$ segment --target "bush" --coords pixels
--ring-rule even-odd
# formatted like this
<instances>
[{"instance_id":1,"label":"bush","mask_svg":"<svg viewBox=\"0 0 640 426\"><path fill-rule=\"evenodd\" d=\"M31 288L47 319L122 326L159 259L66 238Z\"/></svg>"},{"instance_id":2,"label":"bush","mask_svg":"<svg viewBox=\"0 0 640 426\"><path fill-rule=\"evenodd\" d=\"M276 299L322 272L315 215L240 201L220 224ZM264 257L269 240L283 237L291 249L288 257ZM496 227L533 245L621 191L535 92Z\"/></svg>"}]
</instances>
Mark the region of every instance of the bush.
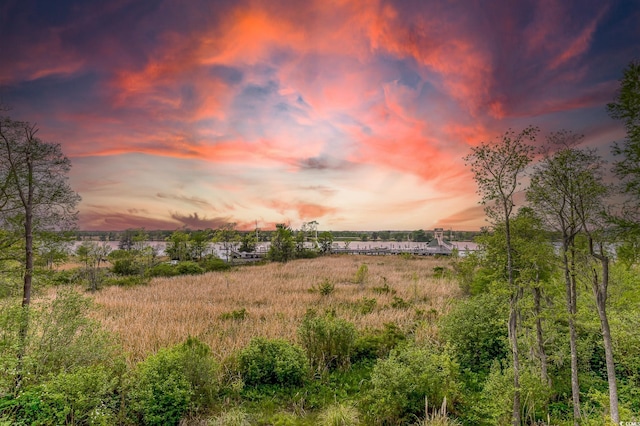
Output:
<instances>
[{"instance_id":1,"label":"bush","mask_svg":"<svg viewBox=\"0 0 640 426\"><path fill-rule=\"evenodd\" d=\"M485 383L482 392L481 403L478 408L480 418L488 420L491 424L500 425L509 423L511 419L514 394L513 379L513 367L509 366L502 368L499 362L495 362ZM520 390L524 416L523 421L527 424L536 424L537 420L546 421L546 407L550 400L552 393L551 389L541 381L539 372L531 369L525 369L520 372Z\"/></svg>"},{"instance_id":2,"label":"bush","mask_svg":"<svg viewBox=\"0 0 640 426\"><path fill-rule=\"evenodd\" d=\"M305 350L312 366L318 372L348 367L353 350L356 337L356 330L354 325L342 319L336 318L334 314L330 313L319 315L311 309L305 316L298 330L298 334L301 344Z\"/></svg>"},{"instance_id":3,"label":"bush","mask_svg":"<svg viewBox=\"0 0 640 426\"><path fill-rule=\"evenodd\" d=\"M219 258L215 257L209 257L200 262L200 266L204 269L205 272L220 271L228 270L232 267L223 260Z\"/></svg>"},{"instance_id":4,"label":"bush","mask_svg":"<svg viewBox=\"0 0 640 426\"><path fill-rule=\"evenodd\" d=\"M145 424L153 425L178 424L181 418L188 410L197 411L210 405L218 392L217 372L218 368L207 346L194 338L188 338L185 343L168 349L163 349L137 365L133 377L132 388L130 394L132 413Z\"/></svg>"},{"instance_id":5,"label":"bush","mask_svg":"<svg viewBox=\"0 0 640 426\"><path fill-rule=\"evenodd\" d=\"M446 398L450 407L457 402L460 395L460 386L458 382L458 365L450 356L448 352L431 348L422 348L411 345L391 353L389 358L380 360L375 364L371 377L371 388L365 396L364 402L368 409L368 414L375 423L390 424L407 423L411 420L424 414L425 397L437 407Z\"/></svg>"},{"instance_id":6,"label":"bush","mask_svg":"<svg viewBox=\"0 0 640 426\"><path fill-rule=\"evenodd\" d=\"M355 275L354 282L358 284L364 284L367 279L368 275L368 267L366 264L362 264L358 269Z\"/></svg>"},{"instance_id":7,"label":"bush","mask_svg":"<svg viewBox=\"0 0 640 426\"><path fill-rule=\"evenodd\" d=\"M119 396L120 378L118 372L122 372L124 368L115 370L108 369L103 366L81 367L70 373L61 373L53 377L43 384L29 388L20 393L16 399L6 399L0 406L0 410L11 415L13 424L78 424L107 425L116 424L119 410Z\"/></svg>"},{"instance_id":8,"label":"bush","mask_svg":"<svg viewBox=\"0 0 640 426\"><path fill-rule=\"evenodd\" d=\"M140 274L140 267L133 257L127 257L125 258L119 258L113 261L112 272L118 275L127 276Z\"/></svg>"},{"instance_id":9,"label":"bush","mask_svg":"<svg viewBox=\"0 0 640 426\"><path fill-rule=\"evenodd\" d=\"M146 272L147 276L152 277L170 277L178 275L179 273L176 267L169 263L161 263L150 268Z\"/></svg>"},{"instance_id":10,"label":"bush","mask_svg":"<svg viewBox=\"0 0 640 426\"><path fill-rule=\"evenodd\" d=\"M284 340L269 340L262 338L256 338L251 340L250 344L239 353L239 368L246 385L266 385L297 386L302 384L309 371L309 365L302 349Z\"/></svg>"},{"instance_id":11,"label":"bush","mask_svg":"<svg viewBox=\"0 0 640 426\"><path fill-rule=\"evenodd\" d=\"M176 268L178 274L183 275L196 275L201 274L205 272L203 268L195 262L189 261L179 262Z\"/></svg>"},{"instance_id":12,"label":"bush","mask_svg":"<svg viewBox=\"0 0 640 426\"><path fill-rule=\"evenodd\" d=\"M358 338L354 345L354 352L352 358L355 362L363 360L374 360L387 357L391 351L401 343L406 341L406 337L396 324L392 323L385 323L383 329L370 331Z\"/></svg>"},{"instance_id":13,"label":"bush","mask_svg":"<svg viewBox=\"0 0 640 426\"><path fill-rule=\"evenodd\" d=\"M130 408L139 421L146 425L177 425L183 415L187 411L192 394L189 383L184 373L182 365L182 353L174 349L162 349L157 354L150 356L145 360L137 365L130 394L131 401Z\"/></svg>"},{"instance_id":14,"label":"bush","mask_svg":"<svg viewBox=\"0 0 640 426\"><path fill-rule=\"evenodd\" d=\"M508 303L496 295L486 293L472 298L455 306L451 312L442 319L440 329L442 337L453 346L460 365L464 366L474 373L478 373L485 378L494 361L503 359L510 353L507 338L507 329Z\"/></svg>"}]
</instances>

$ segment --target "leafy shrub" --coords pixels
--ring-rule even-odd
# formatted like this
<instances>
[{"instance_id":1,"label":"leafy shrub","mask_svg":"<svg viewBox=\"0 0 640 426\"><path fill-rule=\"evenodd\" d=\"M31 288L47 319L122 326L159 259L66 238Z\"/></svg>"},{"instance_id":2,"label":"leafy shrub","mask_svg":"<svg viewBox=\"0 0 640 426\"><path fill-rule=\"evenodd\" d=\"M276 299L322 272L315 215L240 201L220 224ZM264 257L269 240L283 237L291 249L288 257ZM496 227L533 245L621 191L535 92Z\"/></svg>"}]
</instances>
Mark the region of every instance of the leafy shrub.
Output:
<instances>
[{"instance_id":1,"label":"leafy shrub","mask_svg":"<svg viewBox=\"0 0 640 426\"><path fill-rule=\"evenodd\" d=\"M183 415L187 411L191 397L191 389L182 367L182 353L174 349L162 349L156 354L149 357L137 365L132 388L130 395L131 400L130 407L133 412L144 425L177 425Z\"/></svg>"},{"instance_id":2,"label":"leafy shrub","mask_svg":"<svg viewBox=\"0 0 640 426\"><path fill-rule=\"evenodd\" d=\"M362 264L358 269L355 275L354 282L358 284L364 284L368 276L368 267L366 264Z\"/></svg>"},{"instance_id":3,"label":"leafy shrub","mask_svg":"<svg viewBox=\"0 0 640 426\"><path fill-rule=\"evenodd\" d=\"M175 266L169 263L161 263L150 268L146 272L146 274L151 277L170 277L175 276L179 274L179 272Z\"/></svg>"},{"instance_id":4,"label":"leafy shrub","mask_svg":"<svg viewBox=\"0 0 640 426\"><path fill-rule=\"evenodd\" d=\"M377 299L373 298L370 298L364 297L358 302L357 307L357 309L360 314L365 315L371 313L375 308L377 304Z\"/></svg>"},{"instance_id":5,"label":"leafy shrub","mask_svg":"<svg viewBox=\"0 0 640 426\"><path fill-rule=\"evenodd\" d=\"M477 407L480 417L489 421L493 424L507 424L511 421L514 393L513 380L513 368L509 366L503 368L497 360L492 366L490 373L483 387L481 402ZM523 404L524 421L528 424L535 424L537 420L546 420L546 407L549 402L552 392L548 386L540 380L540 372L530 369L520 371L520 381L521 400Z\"/></svg>"},{"instance_id":6,"label":"leafy shrub","mask_svg":"<svg viewBox=\"0 0 640 426\"><path fill-rule=\"evenodd\" d=\"M232 267L223 260L219 258L215 257L208 257L199 263L205 272L220 271L228 270Z\"/></svg>"},{"instance_id":7,"label":"leafy shrub","mask_svg":"<svg viewBox=\"0 0 640 426\"><path fill-rule=\"evenodd\" d=\"M326 426L354 426L359 424L359 414L357 409L351 405L338 403L328 407L322 411L319 417L319 425Z\"/></svg>"},{"instance_id":8,"label":"leafy shrub","mask_svg":"<svg viewBox=\"0 0 640 426\"><path fill-rule=\"evenodd\" d=\"M332 283L327 279L326 278L323 282L318 285L318 289L319 293L323 296L327 296L333 293L335 289L335 285Z\"/></svg>"},{"instance_id":9,"label":"leafy shrub","mask_svg":"<svg viewBox=\"0 0 640 426\"><path fill-rule=\"evenodd\" d=\"M178 424L184 413L190 409L194 411L209 405L217 393L217 365L214 361L207 346L196 339L190 337L185 343L168 349L163 349L138 364L134 373L130 395L131 401L130 405L132 413L145 424L153 425Z\"/></svg>"},{"instance_id":10,"label":"leafy shrub","mask_svg":"<svg viewBox=\"0 0 640 426\"><path fill-rule=\"evenodd\" d=\"M37 383L45 377L63 372L71 372L77 368L99 364L110 364L113 360L118 358L116 347L111 336L103 330L98 322L88 317L93 304L91 300L70 289L58 292L54 300L46 304L35 306L35 310L31 310L31 323L25 355L23 359L25 385Z\"/></svg>"},{"instance_id":11,"label":"leafy shrub","mask_svg":"<svg viewBox=\"0 0 640 426\"><path fill-rule=\"evenodd\" d=\"M406 341L406 336L395 323L385 323L383 329L370 331L362 335L356 340L352 357L353 361L370 360L374 360L387 357L392 349L396 348L401 343Z\"/></svg>"},{"instance_id":12,"label":"leafy shrub","mask_svg":"<svg viewBox=\"0 0 640 426\"><path fill-rule=\"evenodd\" d=\"M302 384L309 371L309 365L302 349L284 340L269 340L262 338L256 338L251 340L250 344L239 353L239 368L246 385L258 385L269 384L285 386L296 386Z\"/></svg>"},{"instance_id":13,"label":"leafy shrub","mask_svg":"<svg viewBox=\"0 0 640 426\"><path fill-rule=\"evenodd\" d=\"M119 394L120 378L118 372L122 372L123 368L116 370L111 370L103 366L99 365L91 367L82 367L70 373L63 372L52 377L43 384L31 387L22 392L14 399L6 399L0 406L0 410L11 415L13 424L81 424L106 425L115 424L119 409Z\"/></svg>"},{"instance_id":14,"label":"leafy shrub","mask_svg":"<svg viewBox=\"0 0 640 426\"><path fill-rule=\"evenodd\" d=\"M496 295L487 293L482 295L476 296L455 306L450 313L443 318L440 325L440 333L446 341L453 345L459 363L475 373L480 373L483 377L488 373L494 360L504 359L508 355L507 329L506 325L508 313L507 311L508 303Z\"/></svg>"},{"instance_id":15,"label":"leafy shrub","mask_svg":"<svg viewBox=\"0 0 640 426\"><path fill-rule=\"evenodd\" d=\"M127 276L140 274L140 267L133 257L132 257L120 258L113 261L112 266L112 272L118 275Z\"/></svg>"},{"instance_id":16,"label":"leafy shrub","mask_svg":"<svg viewBox=\"0 0 640 426\"><path fill-rule=\"evenodd\" d=\"M338 318L331 312L324 315L318 315L314 310L309 310L305 316L298 330L298 334L301 344L305 350L312 366L316 371L321 372L337 368L348 367L356 338L356 330L354 325L345 320Z\"/></svg>"},{"instance_id":17,"label":"leafy shrub","mask_svg":"<svg viewBox=\"0 0 640 426\"><path fill-rule=\"evenodd\" d=\"M424 348L411 345L392 352L389 358L379 360L374 367L371 377L371 387L363 400L368 409L368 415L375 423L390 424L406 423L424 413L425 397L439 405L446 398L451 407L458 400L460 393L460 386L458 382L458 365L451 357L448 352L432 348Z\"/></svg>"},{"instance_id":18,"label":"leafy shrub","mask_svg":"<svg viewBox=\"0 0 640 426\"><path fill-rule=\"evenodd\" d=\"M392 301L390 304L391 307L395 309L405 309L411 306L411 303L406 301L402 298L397 296L394 296Z\"/></svg>"},{"instance_id":19,"label":"leafy shrub","mask_svg":"<svg viewBox=\"0 0 640 426\"><path fill-rule=\"evenodd\" d=\"M176 267L177 272L181 275L196 275L201 274L205 272L203 268L195 262L189 261L178 262L178 264Z\"/></svg>"}]
</instances>

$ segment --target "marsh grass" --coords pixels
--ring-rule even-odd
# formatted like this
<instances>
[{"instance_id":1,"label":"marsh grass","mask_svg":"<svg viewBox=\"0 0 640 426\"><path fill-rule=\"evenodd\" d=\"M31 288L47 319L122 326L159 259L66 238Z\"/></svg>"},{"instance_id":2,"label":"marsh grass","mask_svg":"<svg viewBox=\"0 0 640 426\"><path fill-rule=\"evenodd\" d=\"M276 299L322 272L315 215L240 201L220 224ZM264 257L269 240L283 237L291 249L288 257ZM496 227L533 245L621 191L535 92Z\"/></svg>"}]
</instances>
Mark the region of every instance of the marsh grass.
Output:
<instances>
[{"instance_id":1,"label":"marsh grass","mask_svg":"<svg viewBox=\"0 0 640 426\"><path fill-rule=\"evenodd\" d=\"M459 295L458 286L452 279L432 277L434 267L445 266L449 260L429 258L406 259L394 256L374 257L344 255L299 260L283 264L277 263L238 268L231 271L206 273L202 275L155 278L147 285L129 288L117 287L105 288L92 296L101 307L94 315L107 328L119 336L131 361L138 361L161 348L180 343L189 336L196 337L209 345L217 357L224 358L247 345L253 337L282 338L296 343L297 330L307 310L332 311L339 317L354 323L357 329L382 329L385 323L395 323L405 332L413 332L417 339L429 339L434 333L434 323L416 321L416 311L441 313L448 311L449 301ZM329 298L308 289L320 282L330 282L335 286ZM353 284L353 277L363 266L367 264L368 278L364 284ZM414 301L410 308L394 307L394 297ZM375 298L377 302L362 310L364 298ZM230 313L243 312L242 320L229 320ZM382 292L375 290L387 287L394 291Z\"/></svg>"}]
</instances>

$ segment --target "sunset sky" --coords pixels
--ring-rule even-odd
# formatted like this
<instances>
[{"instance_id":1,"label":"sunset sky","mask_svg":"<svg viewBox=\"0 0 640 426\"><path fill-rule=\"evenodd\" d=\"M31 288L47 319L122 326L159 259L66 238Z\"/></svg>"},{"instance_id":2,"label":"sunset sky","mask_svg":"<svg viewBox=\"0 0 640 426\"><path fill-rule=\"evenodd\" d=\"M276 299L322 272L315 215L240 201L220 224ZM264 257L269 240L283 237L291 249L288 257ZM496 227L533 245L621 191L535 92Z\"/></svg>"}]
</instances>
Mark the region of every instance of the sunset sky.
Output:
<instances>
[{"instance_id":1,"label":"sunset sky","mask_svg":"<svg viewBox=\"0 0 640 426\"><path fill-rule=\"evenodd\" d=\"M269 228L282 221L297 229L303 222L317 220L320 230L403 230L445 228L472 230L486 224L473 179L461 158L478 142L492 140L509 128L519 130L530 124L540 126L542 134L566 128L585 135L585 145L598 147L608 157L610 142L624 138L622 125L607 116L605 105L614 97L623 69L633 59L640 58L640 2L589 0L468 0L245 1L173 0L52 1L4 0L0 5L0 102L11 107L11 118L37 122L41 139L60 143L72 162L71 185L81 196L79 228L87 230L214 228L225 222L237 222L240 229Z\"/></svg>"}]
</instances>

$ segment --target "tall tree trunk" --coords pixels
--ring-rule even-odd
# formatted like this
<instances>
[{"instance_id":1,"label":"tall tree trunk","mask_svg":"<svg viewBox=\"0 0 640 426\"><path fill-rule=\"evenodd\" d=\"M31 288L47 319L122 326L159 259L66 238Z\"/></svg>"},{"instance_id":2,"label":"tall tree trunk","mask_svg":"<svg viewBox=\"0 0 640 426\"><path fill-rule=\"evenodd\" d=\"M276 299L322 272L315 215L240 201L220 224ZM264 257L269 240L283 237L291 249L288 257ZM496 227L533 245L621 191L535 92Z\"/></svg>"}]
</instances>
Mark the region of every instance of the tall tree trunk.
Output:
<instances>
[{"instance_id":1,"label":"tall tree trunk","mask_svg":"<svg viewBox=\"0 0 640 426\"><path fill-rule=\"evenodd\" d=\"M513 274L513 265L509 213L508 207L505 204L505 224L507 256L507 268L509 288L511 292L510 303L510 313L508 327L508 334L511 346L513 361L514 383L514 393L512 417L512 422L514 426L520 426L521 422L519 372L520 372L517 334L518 300L519 292L516 286Z\"/></svg>"},{"instance_id":2,"label":"tall tree trunk","mask_svg":"<svg viewBox=\"0 0 640 426\"><path fill-rule=\"evenodd\" d=\"M14 389L16 393L21 386L23 377L22 371L23 367L23 359L26 352L27 336L29 327L30 313L30 305L33 270L33 196L34 192L33 177L33 164L31 155L28 153L26 158L27 172L27 193L20 192L21 200L25 209L25 219L24 223L25 237L25 264L22 306L23 310L19 330L19 345L17 355L16 377L14 383Z\"/></svg>"},{"instance_id":3,"label":"tall tree trunk","mask_svg":"<svg viewBox=\"0 0 640 426\"><path fill-rule=\"evenodd\" d=\"M576 301L576 290L575 279L572 267L574 259L573 252L571 258L571 266L569 262L569 244L568 239L566 236L563 245L563 257L565 281L566 293L566 305L568 313L568 320L570 339L571 365L571 382L573 409L574 425L578 426L578 421L581 417L580 408L579 390L578 369L577 340L577 335L575 325Z\"/></svg>"},{"instance_id":4,"label":"tall tree trunk","mask_svg":"<svg viewBox=\"0 0 640 426\"><path fill-rule=\"evenodd\" d=\"M602 277L599 281L597 272L594 268L593 275L592 287L600 320L604 346L609 391L610 411L611 420L616 424L620 422L619 415L617 386L610 328L606 311L606 304L608 296L609 268L609 258L603 253L599 254L594 251L593 246L593 242L590 236L589 240L591 255L600 261L602 272Z\"/></svg>"},{"instance_id":5,"label":"tall tree trunk","mask_svg":"<svg viewBox=\"0 0 640 426\"><path fill-rule=\"evenodd\" d=\"M538 286L533 286L534 307L536 318L536 330L537 352L541 365L541 380L546 383L551 387L552 384L548 372L547 356L545 350L544 345L541 314L541 290Z\"/></svg>"}]
</instances>

